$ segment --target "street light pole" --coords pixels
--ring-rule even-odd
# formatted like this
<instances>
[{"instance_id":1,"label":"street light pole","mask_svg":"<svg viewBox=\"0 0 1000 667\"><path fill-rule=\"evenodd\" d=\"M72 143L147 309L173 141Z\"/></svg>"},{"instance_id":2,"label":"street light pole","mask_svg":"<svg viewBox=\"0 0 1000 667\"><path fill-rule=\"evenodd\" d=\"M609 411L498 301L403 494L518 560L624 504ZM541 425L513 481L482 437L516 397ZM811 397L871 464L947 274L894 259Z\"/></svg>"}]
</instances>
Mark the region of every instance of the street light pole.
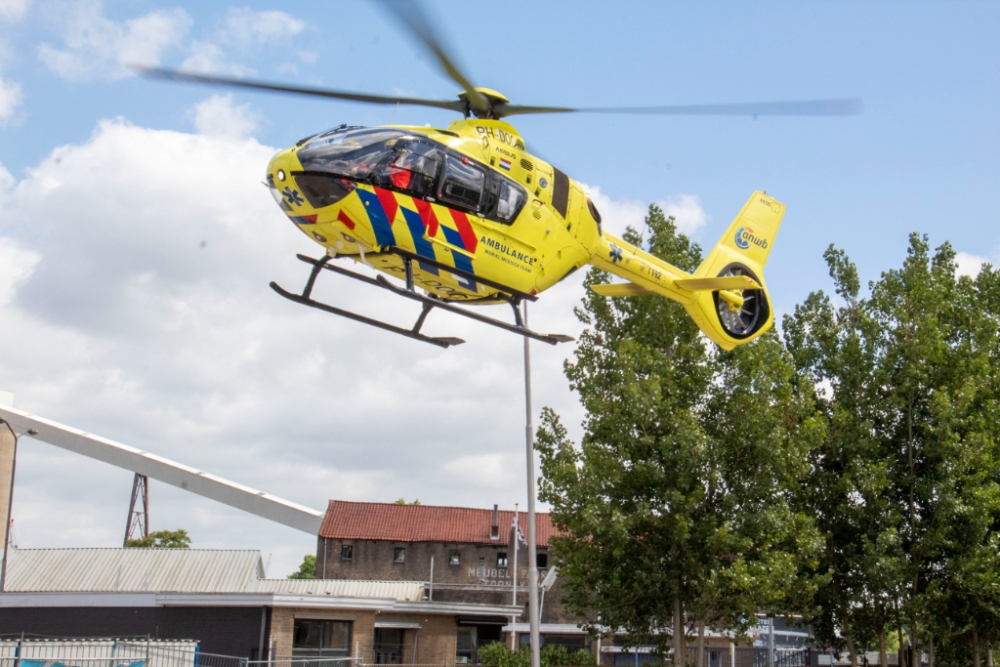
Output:
<instances>
[{"instance_id":1,"label":"street light pole","mask_svg":"<svg viewBox=\"0 0 1000 667\"><path fill-rule=\"evenodd\" d=\"M540 667L539 606L537 558L537 542L535 500L536 490L533 448L532 406L529 338L524 336L524 358L526 413L526 450L528 505L528 572L531 667ZM528 304L524 301L523 308L524 327L528 328Z\"/></svg>"}]
</instances>

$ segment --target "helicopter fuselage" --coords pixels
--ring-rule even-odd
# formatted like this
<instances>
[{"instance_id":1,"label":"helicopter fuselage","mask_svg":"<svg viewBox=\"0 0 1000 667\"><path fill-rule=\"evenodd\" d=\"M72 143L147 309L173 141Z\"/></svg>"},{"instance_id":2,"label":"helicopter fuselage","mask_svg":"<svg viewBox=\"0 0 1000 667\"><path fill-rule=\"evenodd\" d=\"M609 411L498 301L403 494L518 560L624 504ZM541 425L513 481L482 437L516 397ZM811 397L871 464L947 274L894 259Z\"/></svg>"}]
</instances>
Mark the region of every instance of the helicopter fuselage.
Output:
<instances>
[{"instance_id":1,"label":"helicopter fuselage","mask_svg":"<svg viewBox=\"0 0 1000 667\"><path fill-rule=\"evenodd\" d=\"M277 154L268 165L267 181L274 197L291 221L329 254L352 256L387 274L402 278L405 266L399 256L382 251L396 247L530 294L540 293L591 260L603 247L611 262L611 249L601 242L600 215L582 188L564 173L527 152L520 134L506 122L495 120L459 120L444 129L409 126L337 129L308 138ZM419 261L414 267L414 283L446 301L497 303L497 289Z\"/></svg>"}]
</instances>

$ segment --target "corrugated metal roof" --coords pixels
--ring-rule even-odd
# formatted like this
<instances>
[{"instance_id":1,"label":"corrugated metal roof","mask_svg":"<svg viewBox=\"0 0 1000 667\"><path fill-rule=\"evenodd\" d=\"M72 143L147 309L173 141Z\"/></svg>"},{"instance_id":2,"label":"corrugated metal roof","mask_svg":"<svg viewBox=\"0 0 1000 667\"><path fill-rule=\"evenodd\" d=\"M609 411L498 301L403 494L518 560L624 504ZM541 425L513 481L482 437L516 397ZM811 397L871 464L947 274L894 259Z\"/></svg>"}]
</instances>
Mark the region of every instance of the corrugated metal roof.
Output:
<instances>
[{"instance_id":1,"label":"corrugated metal roof","mask_svg":"<svg viewBox=\"0 0 1000 667\"><path fill-rule=\"evenodd\" d=\"M69 548L65 549L15 549L10 551L6 577L5 590L9 592L156 592L217 593L244 592L263 572L260 554L257 550L230 550L119 548Z\"/></svg>"},{"instance_id":2,"label":"corrugated metal roof","mask_svg":"<svg viewBox=\"0 0 1000 667\"><path fill-rule=\"evenodd\" d=\"M9 592L98 593L110 592L131 593L263 593L338 597L375 598L408 602L422 600L423 586L421 582L401 581L298 580L261 578L263 571L260 553L254 550L155 549L143 548L68 548L64 549L15 549L10 551L5 590Z\"/></svg>"},{"instance_id":3,"label":"corrugated metal roof","mask_svg":"<svg viewBox=\"0 0 1000 667\"><path fill-rule=\"evenodd\" d=\"M412 542L433 542L487 544L507 544L514 511L498 511L499 539L490 539L493 510L472 508L420 505L404 505L391 503L355 502L331 500L319 534L323 538ZM547 547L551 537L559 534L548 513L536 513L537 546ZM519 512L518 522L526 538L528 521L526 512Z\"/></svg>"},{"instance_id":4,"label":"corrugated metal roof","mask_svg":"<svg viewBox=\"0 0 1000 667\"><path fill-rule=\"evenodd\" d=\"M247 591L280 594L391 599L399 601L421 601L423 596L423 586L422 582L398 581L385 581L315 580L265 579L255 581Z\"/></svg>"}]
</instances>

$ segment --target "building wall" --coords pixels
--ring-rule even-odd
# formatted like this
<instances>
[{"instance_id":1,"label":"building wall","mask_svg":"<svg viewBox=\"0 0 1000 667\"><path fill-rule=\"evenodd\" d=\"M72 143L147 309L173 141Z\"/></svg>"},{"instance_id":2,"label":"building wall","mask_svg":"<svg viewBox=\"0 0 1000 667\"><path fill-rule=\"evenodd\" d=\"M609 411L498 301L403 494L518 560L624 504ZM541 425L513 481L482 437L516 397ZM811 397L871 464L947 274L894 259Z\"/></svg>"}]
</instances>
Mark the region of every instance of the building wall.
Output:
<instances>
[{"instance_id":1,"label":"building wall","mask_svg":"<svg viewBox=\"0 0 1000 667\"><path fill-rule=\"evenodd\" d=\"M295 619L352 621L352 656L360 656L367 665L374 661L374 647L375 625L377 621L417 623L422 627L418 630L406 630L404 634L404 663L409 663L412 644L416 640L415 664L454 665L456 653L457 625L455 617L450 615L408 614L379 614L373 611L326 611L309 608L278 608L273 610L270 638L273 655L281 658L291 656L294 624Z\"/></svg>"},{"instance_id":2,"label":"building wall","mask_svg":"<svg viewBox=\"0 0 1000 667\"><path fill-rule=\"evenodd\" d=\"M292 656L294 619L339 620L352 621L352 638L351 655L362 657L367 664L373 661L374 626L376 611L336 611L307 608L275 608L272 612L270 635L270 645L273 656L283 658Z\"/></svg>"},{"instance_id":3,"label":"building wall","mask_svg":"<svg viewBox=\"0 0 1000 667\"><path fill-rule=\"evenodd\" d=\"M318 538L317 575L327 579L431 581L431 556L434 557L434 600L492 604L510 604L513 579L513 554L509 551L506 539L493 545L417 542L365 541ZM561 582L557 579L554 585L546 594L542 615L542 623L575 623L578 619L563 608ZM527 583L528 575L527 548L518 550L518 604L522 604L525 610L522 618L527 619ZM352 547L352 561L342 561L341 550L346 544ZM395 548L405 548L405 562L394 563ZM508 568L496 567L499 553L507 553ZM459 565L450 564L451 552L458 552ZM538 553L548 557L548 548L539 548ZM548 569L539 569L539 579L543 579Z\"/></svg>"},{"instance_id":4,"label":"building wall","mask_svg":"<svg viewBox=\"0 0 1000 667\"><path fill-rule=\"evenodd\" d=\"M454 665L457 647L457 623L454 616L438 615L413 615L381 614L378 619L382 621L398 621L419 623L422 628L418 631L407 631L404 641L407 645L416 640L415 664L428 665ZM404 663L409 660L407 653L404 657Z\"/></svg>"},{"instance_id":5,"label":"building wall","mask_svg":"<svg viewBox=\"0 0 1000 667\"><path fill-rule=\"evenodd\" d=\"M453 544L444 543L343 540L319 538L317 569L328 579L429 581L431 575L431 556L435 556L433 580L437 583L476 584L483 580L489 585L511 587L513 567L499 568L497 564L498 553L507 553L512 566L513 555L509 552L506 540L498 540L496 545ZM519 550L518 581L526 581L528 564L526 547ZM341 550L345 544L353 548L352 560L348 562L341 559ZM395 548L405 549L405 563L394 563ZM449 564L452 551L459 553L459 565ZM537 553L547 555L547 548L539 548Z\"/></svg>"},{"instance_id":6,"label":"building wall","mask_svg":"<svg viewBox=\"0 0 1000 667\"><path fill-rule=\"evenodd\" d=\"M0 635L17 635L21 633L65 638L78 637L150 637L162 639L188 639L199 641L202 652L257 659L260 638L263 608L257 607L154 607L132 608L96 607L34 608L0 608Z\"/></svg>"}]
</instances>

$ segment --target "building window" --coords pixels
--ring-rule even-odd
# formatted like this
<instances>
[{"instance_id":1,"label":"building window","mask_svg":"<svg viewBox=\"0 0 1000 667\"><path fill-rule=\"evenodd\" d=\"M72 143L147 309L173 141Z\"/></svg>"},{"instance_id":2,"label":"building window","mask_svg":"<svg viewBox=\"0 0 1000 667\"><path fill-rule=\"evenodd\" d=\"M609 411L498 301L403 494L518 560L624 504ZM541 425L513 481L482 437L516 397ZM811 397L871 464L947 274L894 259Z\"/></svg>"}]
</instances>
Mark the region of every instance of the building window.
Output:
<instances>
[{"instance_id":1,"label":"building window","mask_svg":"<svg viewBox=\"0 0 1000 667\"><path fill-rule=\"evenodd\" d=\"M341 560L349 562L353 559L353 545L342 545L341 552Z\"/></svg>"},{"instance_id":2,"label":"building window","mask_svg":"<svg viewBox=\"0 0 1000 667\"><path fill-rule=\"evenodd\" d=\"M374 653L374 664L379 665L403 664L403 651L404 647L403 636L404 630L396 628L375 628L373 649Z\"/></svg>"},{"instance_id":3,"label":"building window","mask_svg":"<svg viewBox=\"0 0 1000 667\"><path fill-rule=\"evenodd\" d=\"M499 552L497 555L497 569L507 568L508 564L507 553L503 552Z\"/></svg>"},{"instance_id":4,"label":"building window","mask_svg":"<svg viewBox=\"0 0 1000 667\"><path fill-rule=\"evenodd\" d=\"M547 554L543 553L536 553L536 567L539 569L547 569Z\"/></svg>"},{"instance_id":5,"label":"building window","mask_svg":"<svg viewBox=\"0 0 1000 667\"><path fill-rule=\"evenodd\" d=\"M405 563L405 548L396 547L398 548L394 548L393 563Z\"/></svg>"},{"instance_id":6,"label":"building window","mask_svg":"<svg viewBox=\"0 0 1000 667\"><path fill-rule=\"evenodd\" d=\"M458 550L451 550L449 554L449 565L456 565L456 566L460 564L460 554Z\"/></svg>"},{"instance_id":7,"label":"building window","mask_svg":"<svg viewBox=\"0 0 1000 667\"><path fill-rule=\"evenodd\" d=\"M350 655L352 623L348 621L339 621L304 619L295 619L293 633L293 657L346 657Z\"/></svg>"}]
</instances>

